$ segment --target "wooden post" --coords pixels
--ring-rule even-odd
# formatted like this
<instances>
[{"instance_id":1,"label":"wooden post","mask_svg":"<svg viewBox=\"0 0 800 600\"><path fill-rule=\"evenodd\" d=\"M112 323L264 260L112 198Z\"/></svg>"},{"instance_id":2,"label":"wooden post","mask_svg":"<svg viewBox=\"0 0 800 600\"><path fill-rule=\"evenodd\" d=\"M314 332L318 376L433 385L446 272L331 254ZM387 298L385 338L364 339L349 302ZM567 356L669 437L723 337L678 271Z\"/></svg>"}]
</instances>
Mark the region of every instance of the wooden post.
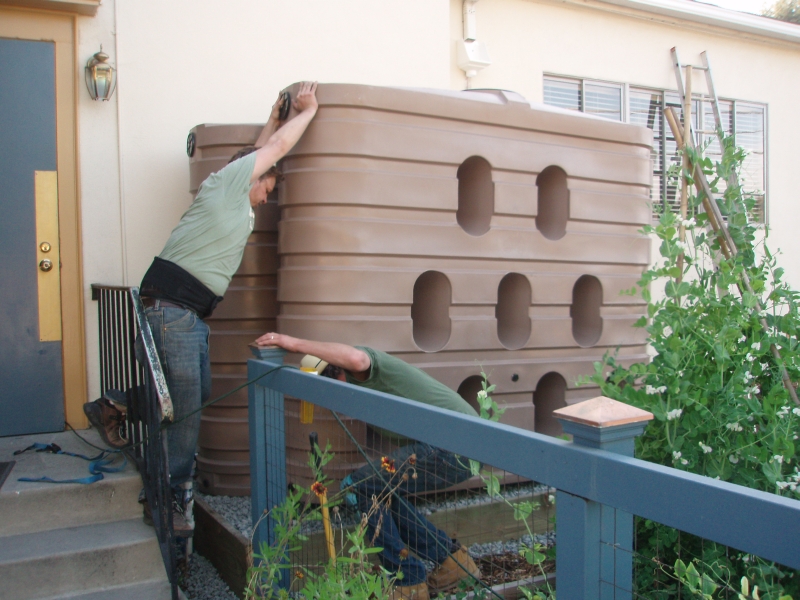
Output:
<instances>
[{"instance_id":1,"label":"wooden post","mask_svg":"<svg viewBox=\"0 0 800 600\"><path fill-rule=\"evenodd\" d=\"M272 517L261 518L266 511L270 511L285 500L287 491L286 478L284 404L283 394L257 383L248 387L249 415L251 495L251 512L253 524L259 523L253 534L252 547L256 553L263 542L272 545L275 541L275 525ZM282 364L286 352L279 348L263 348L251 347L253 353L258 359ZM287 590L290 582L290 572L282 568L279 586ZM248 379L254 379L258 374L255 361L248 362Z\"/></svg>"},{"instance_id":2,"label":"wooden post","mask_svg":"<svg viewBox=\"0 0 800 600\"><path fill-rule=\"evenodd\" d=\"M687 141L691 135L692 101L692 76L693 68L690 64L685 67L685 94L683 112L683 144L679 144L683 148L681 175L681 184L680 211L682 222L679 228L679 239L681 243L685 243L685 227L683 223L687 218L688 212L688 183L686 178L686 174L692 166L687 153L688 146ZM677 283L681 283L685 257L685 253L682 251L678 258L678 265L679 273L677 279Z\"/></svg>"},{"instance_id":3,"label":"wooden post","mask_svg":"<svg viewBox=\"0 0 800 600\"><path fill-rule=\"evenodd\" d=\"M558 577L558 596L573 600L588 600L605 599L626 600L633 597L633 515L560 490L556 494L556 518L558 537L556 548L556 565ZM634 440L643 432L647 422L654 417L651 413L602 396L554 411L553 415L561 422L564 432L573 435L573 444L608 451L632 457L634 453Z\"/></svg>"}]
</instances>

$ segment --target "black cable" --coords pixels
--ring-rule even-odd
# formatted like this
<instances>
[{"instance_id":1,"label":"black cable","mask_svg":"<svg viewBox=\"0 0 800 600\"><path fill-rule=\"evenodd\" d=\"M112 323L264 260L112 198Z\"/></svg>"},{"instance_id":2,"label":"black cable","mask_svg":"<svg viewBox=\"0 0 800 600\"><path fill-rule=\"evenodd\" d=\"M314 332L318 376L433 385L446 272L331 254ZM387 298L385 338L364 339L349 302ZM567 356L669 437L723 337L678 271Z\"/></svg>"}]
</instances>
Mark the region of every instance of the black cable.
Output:
<instances>
[{"instance_id":1,"label":"black cable","mask_svg":"<svg viewBox=\"0 0 800 600\"><path fill-rule=\"evenodd\" d=\"M393 490L373 461L367 456L365 451L339 417L335 411L331 411L338 423L345 432L352 443L356 446L360 453L386 488L390 490L393 495L400 502L404 504L405 508L413 514L418 524L424 525L422 518L418 511L403 497L395 490ZM456 560L449 548L446 548L437 538L436 543L440 548L445 549L454 562L477 583L492 594L498 599L503 600L503 597L496 592L487 584L474 576Z\"/></svg>"}]
</instances>

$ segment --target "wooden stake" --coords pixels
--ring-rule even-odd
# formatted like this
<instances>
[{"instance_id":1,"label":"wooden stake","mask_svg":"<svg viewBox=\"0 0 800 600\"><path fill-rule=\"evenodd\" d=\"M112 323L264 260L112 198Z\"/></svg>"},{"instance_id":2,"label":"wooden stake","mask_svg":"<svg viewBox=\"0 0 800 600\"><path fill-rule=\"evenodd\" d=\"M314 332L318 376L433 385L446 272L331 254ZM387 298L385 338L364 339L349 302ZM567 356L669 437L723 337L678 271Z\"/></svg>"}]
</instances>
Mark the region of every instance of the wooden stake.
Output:
<instances>
[{"instance_id":1,"label":"wooden stake","mask_svg":"<svg viewBox=\"0 0 800 600\"><path fill-rule=\"evenodd\" d=\"M702 195L704 208L709 217L709 223L718 237L721 249L726 259L739 252L725 225L718 207L713 198L708 182L702 169L699 165L694 165L693 174L695 184L698 194ZM800 407L800 401L783 362L779 351L775 345L771 344L770 349L781 373L782 382L796 405ZM685 143L688 147L694 148L691 136L684 140L676 117L671 107L667 107L664 112L674 137L680 146ZM743 271L741 275L741 280L745 289L755 297L759 313L763 311L763 306L754 292L748 274ZM768 333L768 325L765 318L760 316L759 322L763 331Z\"/></svg>"},{"instance_id":2,"label":"wooden stake","mask_svg":"<svg viewBox=\"0 0 800 600\"><path fill-rule=\"evenodd\" d=\"M680 204L681 224L679 228L679 239L681 243L685 243L685 227L683 223L687 218L688 212L688 183L685 174L690 168L689 158L687 152L687 142L691 137L692 99L691 101L692 87L692 76L693 68L690 64L685 67L685 83L684 87L685 93L683 111L683 143L679 145L683 150L682 161L682 168L681 187ZM682 279L685 256L684 252L681 252L677 261L679 273L676 280L679 285Z\"/></svg>"}]
</instances>

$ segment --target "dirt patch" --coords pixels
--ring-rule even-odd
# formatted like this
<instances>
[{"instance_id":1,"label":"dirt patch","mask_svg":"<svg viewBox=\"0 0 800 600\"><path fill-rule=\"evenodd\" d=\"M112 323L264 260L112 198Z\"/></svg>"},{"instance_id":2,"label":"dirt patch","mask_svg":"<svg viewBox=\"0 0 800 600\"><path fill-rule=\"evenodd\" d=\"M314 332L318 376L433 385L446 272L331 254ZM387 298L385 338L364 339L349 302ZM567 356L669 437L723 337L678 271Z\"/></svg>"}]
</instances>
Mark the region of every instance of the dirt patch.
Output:
<instances>
[{"instance_id":1,"label":"dirt patch","mask_svg":"<svg viewBox=\"0 0 800 600\"><path fill-rule=\"evenodd\" d=\"M518 553L509 552L504 554L487 556L480 558L476 562L482 573L482 581L490 587L501 584L527 579L555 571L555 561L547 560L542 563L543 570L535 565L530 564Z\"/></svg>"}]
</instances>

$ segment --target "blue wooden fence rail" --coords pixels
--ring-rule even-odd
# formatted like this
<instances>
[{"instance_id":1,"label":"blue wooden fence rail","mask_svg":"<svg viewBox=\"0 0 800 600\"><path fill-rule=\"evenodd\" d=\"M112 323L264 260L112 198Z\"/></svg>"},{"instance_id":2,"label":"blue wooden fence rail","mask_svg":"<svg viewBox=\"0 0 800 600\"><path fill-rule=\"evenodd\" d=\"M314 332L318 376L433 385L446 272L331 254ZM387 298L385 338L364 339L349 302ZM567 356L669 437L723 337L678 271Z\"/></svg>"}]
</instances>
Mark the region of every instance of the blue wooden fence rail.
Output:
<instances>
[{"instance_id":1,"label":"blue wooden fence rail","mask_svg":"<svg viewBox=\"0 0 800 600\"><path fill-rule=\"evenodd\" d=\"M283 351L260 350L261 359L248 361L248 379L261 378L250 387L250 443L253 522L267 509L280 504L286 493L283 401L284 394L448 450L547 485L574 497L588 501L587 510L596 510L594 503L636 515L795 569L800 569L800 501L743 487L606 451L449 411L302 372L290 367L282 367ZM565 524L559 525L557 567L560 592L564 582L599 572L596 565L573 564L578 558L561 564L559 556L584 557L594 561L601 551L583 547L597 537ZM273 540L269 519L265 519L254 533L254 547ZM572 595L569 600L600 597L597 582L591 582ZM559 498L556 508L559 519Z\"/></svg>"}]
</instances>

